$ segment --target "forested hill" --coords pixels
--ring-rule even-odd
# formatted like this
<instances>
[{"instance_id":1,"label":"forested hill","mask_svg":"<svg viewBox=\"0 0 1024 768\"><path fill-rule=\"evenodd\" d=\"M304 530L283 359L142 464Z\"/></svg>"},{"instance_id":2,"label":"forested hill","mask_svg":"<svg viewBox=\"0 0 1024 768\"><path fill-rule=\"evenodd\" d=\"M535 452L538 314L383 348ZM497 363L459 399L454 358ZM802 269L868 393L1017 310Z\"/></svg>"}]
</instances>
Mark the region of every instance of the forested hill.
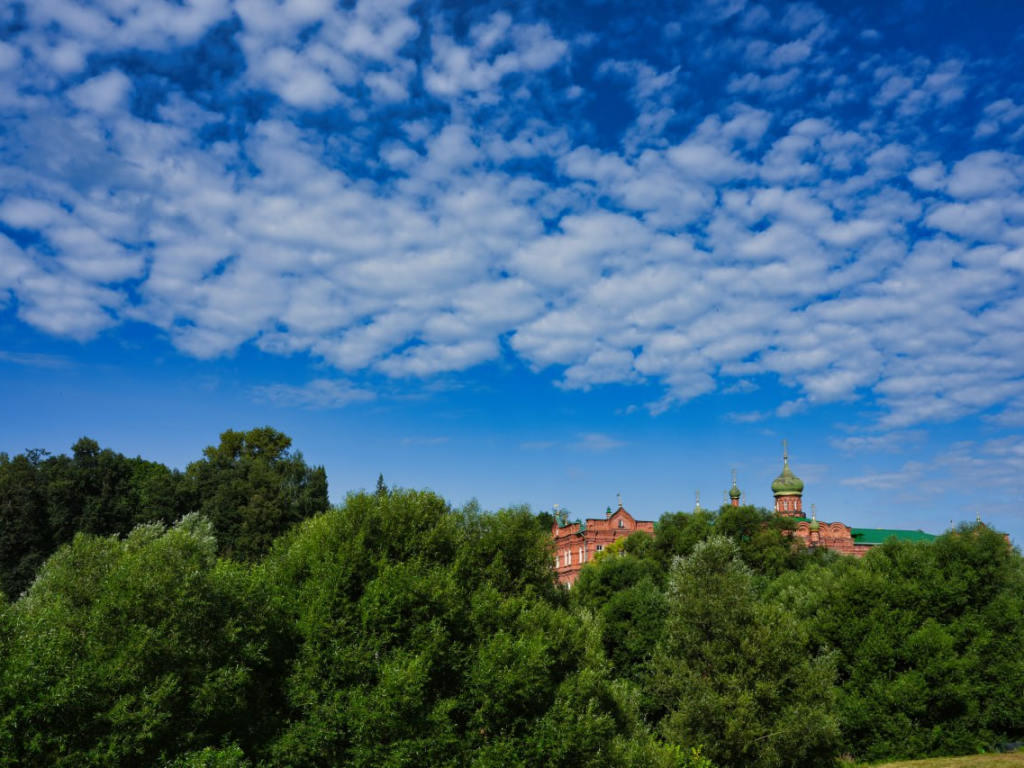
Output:
<instances>
[{"instance_id":1,"label":"forested hill","mask_svg":"<svg viewBox=\"0 0 1024 768\"><path fill-rule=\"evenodd\" d=\"M0 766L42 765L317 766L746 766L819 768L846 754L857 761L972 753L996 743L1024 739L1024 561L1002 536L981 526L963 526L929 544L889 541L859 560L803 550L765 510L748 507L662 515L656 538L637 533L585 568L571 591L553 584L549 522L521 507L486 513L473 504L457 510L431 492L378 488L328 510L324 470L309 468L284 435L269 429L227 433L182 473L78 441L70 458L33 452L0 459L1 558L10 600L0 599Z\"/></svg>"}]
</instances>

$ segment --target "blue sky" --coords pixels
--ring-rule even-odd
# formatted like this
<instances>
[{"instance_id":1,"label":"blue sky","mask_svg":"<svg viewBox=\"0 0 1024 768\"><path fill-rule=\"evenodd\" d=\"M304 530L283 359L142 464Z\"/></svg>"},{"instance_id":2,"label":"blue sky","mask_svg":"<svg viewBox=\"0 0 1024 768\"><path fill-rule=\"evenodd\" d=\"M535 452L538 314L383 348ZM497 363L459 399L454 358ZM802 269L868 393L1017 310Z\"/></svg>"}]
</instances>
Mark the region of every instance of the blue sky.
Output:
<instances>
[{"instance_id":1,"label":"blue sky","mask_svg":"<svg viewBox=\"0 0 1024 768\"><path fill-rule=\"evenodd\" d=\"M1024 61L1024 6L1018 2L685 2L473 3L301 0L127 0L20 2L0 2L0 450L65 452L79 436L182 468L225 429L271 425L288 433L310 462L326 466L334 500L377 481L433 489L459 504L475 496L487 509L518 503L596 517L619 494L640 518L720 502L734 467L749 502L769 506L783 440L821 518L866 527L906 527L936 532L977 515L1024 541Z\"/></svg>"}]
</instances>

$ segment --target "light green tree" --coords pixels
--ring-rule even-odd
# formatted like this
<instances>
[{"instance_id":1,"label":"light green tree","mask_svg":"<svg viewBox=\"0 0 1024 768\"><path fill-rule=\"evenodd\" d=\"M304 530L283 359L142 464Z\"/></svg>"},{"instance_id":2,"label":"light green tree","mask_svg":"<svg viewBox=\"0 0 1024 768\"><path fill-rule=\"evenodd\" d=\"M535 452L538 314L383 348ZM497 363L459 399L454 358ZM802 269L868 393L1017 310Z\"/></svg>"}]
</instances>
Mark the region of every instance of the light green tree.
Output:
<instances>
[{"instance_id":1,"label":"light green tree","mask_svg":"<svg viewBox=\"0 0 1024 768\"><path fill-rule=\"evenodd\" d=\"M834 663L828 654L810 654L806 637L798 622L775 605L761 601L756 592L754 575L740 560L737 544L717 535L695 546L690 556L677 561L669 575L668 618L652 662L651 694L662 710L661 733L677 744L704 744L711 759L724 766L761 766L768 768L825 765L835 756L839 729L833 708Z\"/></svg>"}]
</instances>

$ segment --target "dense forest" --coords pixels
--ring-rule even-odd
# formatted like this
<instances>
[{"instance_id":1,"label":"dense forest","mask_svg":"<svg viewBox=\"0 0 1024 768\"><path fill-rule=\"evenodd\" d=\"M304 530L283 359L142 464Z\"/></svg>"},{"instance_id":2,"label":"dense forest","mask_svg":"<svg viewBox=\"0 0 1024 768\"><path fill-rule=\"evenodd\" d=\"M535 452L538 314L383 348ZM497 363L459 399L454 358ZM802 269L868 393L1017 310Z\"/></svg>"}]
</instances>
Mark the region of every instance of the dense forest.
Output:
<instances>
[{"instance_id":1,"label":"dense forest","mask_svg":"<svg viewBox=\"0 0 1024 768\"><path fill-rule=\"evenodd\" d=\"M969 753L1024 737L1024 561L1000 534L980 525L961 526L930 543L887 542L860 559L804 549L779 518L754 506L663 514L654 537L634 533L585 566L571 591L553 583L549 516L519 506L488 513L472 503L457 509L432 492L378 486L330 508L324 469L308 466L288 437L270 428L226 433L182 472L115 452L83 437L66 457L37 450L0 458L0 633L0 765L360 766L826 766L841 758L858 761Z\"/></svg>"}]
</instances>

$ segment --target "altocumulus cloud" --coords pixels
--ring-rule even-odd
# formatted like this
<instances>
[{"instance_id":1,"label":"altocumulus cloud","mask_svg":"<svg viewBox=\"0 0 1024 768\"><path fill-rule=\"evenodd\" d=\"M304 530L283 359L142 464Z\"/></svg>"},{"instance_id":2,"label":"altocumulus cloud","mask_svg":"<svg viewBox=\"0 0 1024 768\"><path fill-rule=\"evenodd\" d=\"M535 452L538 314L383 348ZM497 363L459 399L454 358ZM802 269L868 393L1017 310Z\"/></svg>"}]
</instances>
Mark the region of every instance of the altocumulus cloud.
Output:
<instances>
[{"instance_id":1,"label":"altocumulus cloud","mask_svg":"<svg viewBox=\"0 0 1024 768\"><path fill-rule=\"evenodd\" d=\"M958 54L936 60L879 43L885 37L811 4L697 2L683 24L656 15L616 29L611 15L543 17L510 4L463 7L405 1L210 0L191 2L9 4L1 12L0 301L42 332L85 340L125 321L157 326L185 354L209 359L251 343L270 355L304 354L349 376L372 371L396 379L429 377L516 355L536 370L555 366L564 388L584 389L612 382L654 381L664 388L654 412L712 391L754 386L759 377L775 377L794 392L779 414L836 401L865 400L883 427L898 428L986 411L1014 418L1024 409L1024 298L1019 290L1024 263L1024 98L996 92L1017 62ZM373 395L341 380L321 379L302 387L268 386L257 393L268 400L328 408ZM583 436L581 446L609 449L615 443Z\"/></svg>"}]
</instances>

